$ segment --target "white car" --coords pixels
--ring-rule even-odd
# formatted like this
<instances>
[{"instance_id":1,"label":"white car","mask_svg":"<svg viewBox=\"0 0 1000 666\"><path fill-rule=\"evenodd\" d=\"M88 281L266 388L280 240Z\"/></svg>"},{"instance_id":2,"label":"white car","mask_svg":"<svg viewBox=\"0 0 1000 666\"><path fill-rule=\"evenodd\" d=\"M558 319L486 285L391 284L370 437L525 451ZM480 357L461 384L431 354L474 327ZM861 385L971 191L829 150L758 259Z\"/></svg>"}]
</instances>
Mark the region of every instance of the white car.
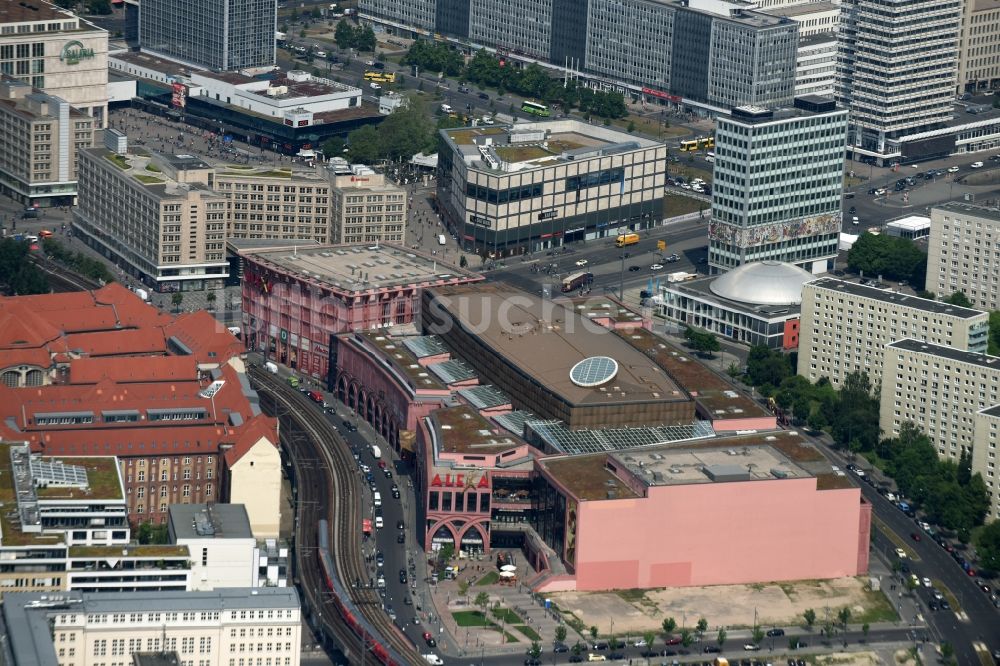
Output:
<instances>
[{"instance_id":1,"label":"white car","mask_svg":"<svg viewBox=\"0 0 1000 666\"><path fill-rule=\"evenodd\" d=\"M433 666L442 666L444 662L440 657L434 654L424 654L423 657L425 661Z\"/></svg>"},{"instance_id":2,"label":"white car","mask_svg":"<svg viewBox=\"0 0 1000 666\"><path fill-rule=\"evenodd\" d=\"M581 267L585 266L589 263L587 259L581 259L575 262L575 266Z\"/></svg>"},{"instance_id":3,"label":"white car","mask_svg":"<svg viewBox=\"0 0 1000 666\"><path fill-rule=\"evenodd\" d=\"M925 588L931 588L933 584L932 583L931 579L928 577L923 577L922 579L922 583Z\"/></svg>"},{"instance_id":4,"label":"white car","mask_svg":"<svg viewBox=\"0 0 1000 666\"><path fill-rule=\"evenodd\" d=\"M760 646L755 644L754 644L749 643L744 645L744 650L747 651L756 651L760 650Z\"/></svg>"},{"instance_id":5,"label":"white car","mask_svg":"<svg viewBox=\"0 0 1000 666\"><path fill-rule=\"evenodd\" d=\"M661 264L654 264L650 266L650 270L654 271L658 271L663 269L665 267Z\"/></svg>"},{"instance_id":6,"label":"white car","mask_svg":"<svg viewBox=\"0 0 1000 666\"><path fill-rule=\"evenodd\" d=\"M887 194L887 189L885 188L879 188L875 191L876 196L882 196Z\"/></svg>"},{"instance_id":7,"label":"white car","mask_svg":"<svg viewBox=\"0 0 1000 666\"><path fill-rule=\"evenodd\" d=\"M379 84L375 82L370 82L370 87L374 90L381 90L382 86Z\"/></svg>"},{"instance_id":8,"label":"white car","mask_svg":"<svg viewBox=\"0 0 1000 666\"><path fill-rule=\"evenodd\" d=\"M901 548L896 547L898 548L895 549L895 553L899 559L906 559L907 556L905 551Z\"/></svg>"},{"instance_id":9,"label":"white car","mask_svg":"<svg viewBox=\"0 0 1000 666\"><path fill-rule=\"evenodd\" d=\"M859 219L857 216L853 216L852 219L852 224L855 225L859 225Z\"/></svg>"},{"instance_id":10,"label":"white car","mask_svg":"<svg viewBox=\"0 0 1000 666\"><path fill-rule=\"evenodd\" d=\"M315 55L321 58L325 58L328 54L324 51L320 50L321 51L316 51Z\"/></svg>"},{"instance_id":11,"label":"white car","mask_svg":"<svg viewBox=\"0 0 1000 666\"><path fill-rule=\"evenodd\" d=\"M970 166L970 168L976 169L984 167L984 163L980 161L978 161L973 163Z\"/></svg>"},{"instance_id":12,"label":"white car","mask_svg":"<svg viewBox=\"0 0 1000 666\"><path fill-rule=\"evenodd\" d=\"M688 183L682 183L681 186L684 189L690 189L693 187Z\"/></svg>"},{"instance_id":13,"label":"white car","mask_svg":"<svg viewBox=\"0 0 1000 666\"><path fill-rule=\"evenodd\" d=\"M959 171L959 167L955 166L952 166L947 169L948 174L949 173L955 173Z\"/></svg>"},{"instance_id":14,"label":"white car","mask_svg":"<svg viewBox=\"0 0 1000 666\"><path fill-rule=\"evenodd\" d=\"M366 63L367 66L374 66L375 62L374 60L367 60Z\"/></svg>"},{"instance_id":15,"label":"white car","mask_svg":"<svg viewBox=\"0 0 1000 666\"><path fill-rule=\"evenodd\" d=\"M645 647L648 645L647 644L645 640L646 639L640 638L639 639L633 642L633 646L636 647Z\"/></svg>"}]
</instances>

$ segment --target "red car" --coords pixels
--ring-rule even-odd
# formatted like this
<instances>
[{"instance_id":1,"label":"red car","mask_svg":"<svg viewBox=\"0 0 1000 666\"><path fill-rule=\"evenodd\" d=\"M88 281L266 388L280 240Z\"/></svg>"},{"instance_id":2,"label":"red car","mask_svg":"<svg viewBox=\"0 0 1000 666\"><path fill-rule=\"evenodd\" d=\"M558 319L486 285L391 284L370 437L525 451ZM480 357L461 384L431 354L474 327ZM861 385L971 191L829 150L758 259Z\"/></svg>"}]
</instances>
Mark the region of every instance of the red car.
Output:
<instances>
[{"instance_id":1,"label":"red car","mask_svg":"<svg viewBox=\"0 0 1000 666\"><path fill-rule=\"evenodd\" d=\"M670 646L677 645L681 644L682 642L681 638L677 637L670 637L666 639L665 644Z\"/></svg>"},{"instance_id":2,"label":"red car","mask_svg":"<svg viewBox=\"0 0 1000 666\"><path fill-rule=\"evenodd\" d=\"M423 632L422 636L426 643L430 647L436 647L436 641L430 632Z\"/></svg>"},{"instance_id":3,"label":"red car","mask_svg":"<svg viewBox=\"0 0 1000 666\"><path fill-rule=\"evenodd\" d=\"M915 541L921 541L921 535L918 533L911 533L911 538Z\"/></svg>"},{"instance_id":4,"label":"red car","mask_svg":"<svg viewBox=\"0 0 1000 666\"><path fill-rule=\"evenodd\" d=\"M380 459L378 462L378 467L383 470L386 468L386 463L385 461Z\"/></svg>"}]
</instances>

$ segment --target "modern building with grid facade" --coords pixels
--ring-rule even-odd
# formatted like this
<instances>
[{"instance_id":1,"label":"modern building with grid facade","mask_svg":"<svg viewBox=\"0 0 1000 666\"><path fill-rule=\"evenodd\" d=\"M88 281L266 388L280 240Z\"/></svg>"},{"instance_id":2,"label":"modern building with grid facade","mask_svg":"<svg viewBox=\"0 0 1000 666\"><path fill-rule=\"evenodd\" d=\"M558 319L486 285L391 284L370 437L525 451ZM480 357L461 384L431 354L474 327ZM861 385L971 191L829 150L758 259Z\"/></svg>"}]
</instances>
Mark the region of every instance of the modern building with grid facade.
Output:
<instances>
[{"instance_id":1,"label":"modern building with grid facade","mask_svg":"<svg viewBox=\"0 0 1000 666\"><path fill-rule=\"evenodd\" d=\"M226 71L273 66L275 62L275 33L277 29L277 0L200 0L193 2L186 0L143 0L139 6L139 37L142 50L202 68Z\"/></svg>"},{"instance_id":2,"label":"modern building with grid facade","mask_svg":"<svg viewBox=\"0 0 1000 666\"><path fill-rule=\"evenodd\" d=\"M272 666L292 666L299 663L301 651L301 613L298 592L292 587L282 588L233 588L207 592L66 593L61 595L32 593L11 594L5 597L2 612L7 629L13 666L45 665L50 666L129 666L139 652L176 653L180 664L207 666Z\"/></svg>"},{"instance_id":3,"label":"modern building with grid facade","mask_svg":"<svg viewBox=\"0 0 1000 666\"><path fill-rule=\"evenodd\" d=\"M361 0L360 14L407 34L429 36L440 33L477 47L487 46L506 56L568 69L576 75L653 102L679 104L688 102L714 112L743 104L786 105L792 98L798 24L789 18L758 13L748 3L725 0L611 0L518 0L513 4L497 0Z\"/></svg>"},{"instance_id":4,"label":"modern building with grid facade","mask_svg":"<svg viewBox=\"0 0 1000 666\"><path fill-rule=\"evenodd\" d=\"M29 84L4 76L0 82L0 158L0 191L26 206L60 206L76 204L78 189L78 154L93 146L95 119L73 108L67 101L35 89Z\"/></svg>"},{"instance_id":5,"label":"modern building with grid facade","mask_svg":"<svg viewBox=\"0 0 1000 666\"><path fill-rule=\"evenodd\" d=\"M968 0L964 3L960 41L959 70L957 83L960 92L974 92L1000 89L1000 4L994 0Z\"/></svg>"},{"instance_id":6,"label":"modern building with grid facade","mask_svg":"<svg viewBox=\"0 0 1000 666\"><path fill-rule=\"evenodd\" d=\"M232 169L220 166L214 173L214 190L228 199L226 210L226 238L283 240L288 239L303 239L325 244L331 242L331 184L325 176L316 170L278 169L268 167Z\"/></svg>"},{"instance_id":7,"label":"modern building with grid facade","mask_svg":"<svg viewBox=\"0 0 1000 666\"><path fill-rule=\"evenodd\" d=\"M796 99L793 108L775 110L753 107L734 108L730 115L719 117L716 125L711 219L709 229L709 264L712 272L722 272L747 263L770 260L796 264L814 273L824 273L838 253L844 175L843 171L848 111L837 106L832 98L810 96Z\"/></svg>"},{"instance_id":8,"label":"modern building with grid facade","mask_svg":"<svg viewBox=\"0 0 1000 666\"><path fill-rule=\"evenodd\" d=\"M209 188L213 168L191 155L152 156L133 153L122 155L103 148L95 148L81 152L80 164L81 198L73 213L73 229L85 242L157 291L187 291L219 286L229 273L225 254L227 197Z\"/></svg>"},{"instance_id":9,"label":"modern building with grid facade","mask_svg":"<svg viewBox=\"0 0 1000 666\"><path fill-rule=\"evenodd\" d=\"M820 278L803 285L802 296L798 373L813 382L825 376L836 387L840 387L849 373L860 371L866 372L874 386L882 379L883 364L882 357L884 345L907 338L977 353L986 352L989 326L988 313L932 300L920 298L896 291L871 287L832 278Z\"/></svg>"},{"instance_id":10,"label":"modern building with grid facade","mask_svg":"<svg viewBox=\"0 0 1000 666\"><path fill-rule=\"evenodd\" d=\"M437 199L447 225L459 236L461 244L469 251L506 255L553 247L572 242L602 238L658 225L662 220L667 148L661 143L572 119L501 126L440 130Z\"/></svg>"},{"instance_id":11,"label":"modern building with grid facade","mask_svg":"<svg viewBox=\"0 0 1000 666\"><path fill-rule=\"evenodd\" d=\"M387 242L405 246L405 232L407 209L407 195L404 189L393 184L385 178L384 174L367 173L360 175L345 175L333 176L331 192L332 206L332 222L331 235L333 243L352 244Z\"/></svg>"},{"instance_id":12,"label":"modern building with grid facade","mask_svg":"<svg viewBox=\"0 0 1000 666\"><path fill-rule=\"evenodd\" d=\"M885 346L880 407L880 429L884 437L896 437L904 423L912 422L928 435L939 456L957 463L964 452L972 455L972 472L981 474L991 498L987 520L1000 518L1000 482L997 475L997 416L1000 412L1000 358L906 338Z\"/></svg>"},{"instance_id":13,"label":"modern building with grid facade","mask_svg":"<svg viewBox=\"0 0 1000 666\"><path fill-rule=\"evenodd\" d=\"M96 130L106 126L108 94L108 33L68 11L43 0L31 0L26 2L12 1L0 4L0 74L12 76L51 95L64 99L74 108L94 118Z\"/></svg>"},{"instance_id":14,"label":"modern building with grid facade","mask_svg":"<svg viewBox=\"0 0 1000 666\"><path fill-rule=\"evenodd\" d=\"M989 310L1000 310L1000 209L955 202L932 207L927 261L926 288L943 297L961 290L975 306Z\"/></svg>"},{"instance_id":15,"label":"modern building with grid facade","mask_svg":"<svg viewBox=\"0 0 1000 666\"><path fill-rule=\"evenodd\" d=\"M838 101L851 111L851 126L848 144L854 156L873 158L883 164L901 157L899 138L942 127L951 118L959 57L959 32L961 20L961 0L842 0L841 9L837 81L836 86Z\"/></svg>"}]
</instances>

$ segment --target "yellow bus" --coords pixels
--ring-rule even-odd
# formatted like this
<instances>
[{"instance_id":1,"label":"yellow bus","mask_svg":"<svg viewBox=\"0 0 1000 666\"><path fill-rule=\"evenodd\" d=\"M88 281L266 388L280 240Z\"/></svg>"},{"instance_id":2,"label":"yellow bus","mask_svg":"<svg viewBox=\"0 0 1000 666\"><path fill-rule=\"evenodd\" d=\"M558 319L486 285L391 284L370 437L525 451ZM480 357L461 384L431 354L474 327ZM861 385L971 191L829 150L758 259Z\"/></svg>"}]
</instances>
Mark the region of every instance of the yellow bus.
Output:
<instances>
[{"instance_id":1,"label":"yellow bus","mask_svg":"<svg viewBox=\"0 0 1000 666\"><path fill-rule=\"evenodd\" d=\"M695 140L683 141L681 142L680 149L682 152L697 151L699 148L699 142L696 138Z\"/></svg>"},{"instance_id":2,"label":"yellow bus","mask_svg":"<svg viewBox=\"0 0 1000 666\"><path fill-rule=\"evenodd\" d=\"M391 72L373 71L366 71L363 78L367 81L382 83L396 83L396 74Z\"/></svg>"}]
</instances>

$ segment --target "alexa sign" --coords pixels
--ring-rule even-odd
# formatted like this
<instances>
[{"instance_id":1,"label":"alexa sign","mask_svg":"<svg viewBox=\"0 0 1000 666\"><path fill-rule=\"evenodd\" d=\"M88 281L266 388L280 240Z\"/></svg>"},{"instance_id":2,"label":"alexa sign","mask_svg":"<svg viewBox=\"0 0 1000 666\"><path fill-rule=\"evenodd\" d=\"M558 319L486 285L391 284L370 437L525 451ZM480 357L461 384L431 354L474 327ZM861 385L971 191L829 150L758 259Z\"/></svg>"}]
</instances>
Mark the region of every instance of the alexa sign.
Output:
<instances>
[{"instance_id":1,"label":"alexa sign","mask_svg":"<svg viewBox=\"0 0 1000 666\"><path fill-rule=\"evenodd\" d=\"M87 48L80 42L74 40L66 44L62 49L60 55L60 60L70 65L78 64L81 60L94 58L95 54L93 48Z\"/></svg>"},{"instance_id":2,"label":"alexa sign","mask_svg":"<svg viewBox=\"0 0 1000 666\"><path fill-rule=\"evenodd\" d=\"M489 479L487 474L483 474L477 478L471 474L467 475L462 473L456 474L445 473L447 474L436 474L431 481L430 486L435 487L458 488L489 488Z\"/></svg>"}]
</instances>

